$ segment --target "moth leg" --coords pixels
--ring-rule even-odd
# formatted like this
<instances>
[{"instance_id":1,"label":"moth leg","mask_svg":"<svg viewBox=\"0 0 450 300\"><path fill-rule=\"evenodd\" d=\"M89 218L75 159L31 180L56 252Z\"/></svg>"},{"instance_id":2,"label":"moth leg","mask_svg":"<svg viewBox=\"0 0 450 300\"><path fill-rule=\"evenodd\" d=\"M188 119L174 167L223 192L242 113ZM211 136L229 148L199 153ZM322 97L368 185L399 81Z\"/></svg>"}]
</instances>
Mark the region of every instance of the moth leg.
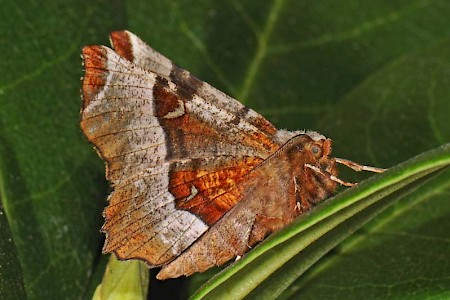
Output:
<instances>
[{"instance_id":1,"label":"moth leg","mask_svg":"<svg viewBox=\"0 0 450 300\"><path fill-rule=\"evenodd\" d=\"M341 185L351 187L357 184L355 183L345 181L327 172L323 171L319 168L310 164L305 164L305 168L306 167L328 178L331 180L336 182Z\"/></svg>"},{"instance_id":2,"label":"moth leg","mask_svg":"<svg viewBox=\"0 0 450 300\"><path fill-rule=\"evenodd\" d=\"M387 169L380 168L369 166L362 165L352 161L345 159L339 158L335 158L335 161L340 164L344 165L356 171L367 171L377 173L381 173L387 170Z\"/></svg>"},{"instance_id":3,"label":"moth leg","mask_svg":"<svg viewBox=\"0 0 450 300\"><path fill-rule=\"evenodd\" d=\"M295 175L294 178L294 188L295 194L297 198L296 204L294 210L298 210L300 213L302 210L302 206L300 194L301 189L299 184L298 179Z\"/></svg>"},{"instance_id":4,"label":"moth leg","mask_svg":"<svg viewBox=\"0 0 450 300\"><path fill-rule=\"evenodd\" d=\"M306 189L301 187L301 185L299 177L295 176L294 177L294 187L296 202L294 208L294 214L297 215L305 212L308 211L315 202L310 200L309 196L307 194ZM310 164L306 164L307 168Z\"/></svg>"}]
</instances>

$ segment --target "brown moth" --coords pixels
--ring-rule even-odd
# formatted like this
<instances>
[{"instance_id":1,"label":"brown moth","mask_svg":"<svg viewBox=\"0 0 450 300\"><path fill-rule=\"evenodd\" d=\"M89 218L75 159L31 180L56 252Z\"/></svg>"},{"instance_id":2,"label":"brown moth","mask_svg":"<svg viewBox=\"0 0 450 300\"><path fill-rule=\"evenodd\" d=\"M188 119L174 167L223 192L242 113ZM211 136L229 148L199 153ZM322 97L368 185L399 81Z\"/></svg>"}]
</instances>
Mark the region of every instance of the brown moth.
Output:
<instances>
[{"instance_id":1,"label":"brown moth","mask_svg":"<svg viewBox=\"0 0 450 300\"><path fill-rule=\"evenodd\" d=\"M293 131L279 130L259 114L177 66L127 30L110 34L114 50L104 46L86 46L82 53L85 69L82 91L81 129L106 163L106 176L113 188L108 207L104 211L105 223L101 229L106 235L103 253L113 252L120 259L141 259L151 267L162 267L157 279L167 279L204 271L213 266L220 265L237 256L241 256L269 234L278 230L334 192L338 184L353 185L337 178L337 162L356 170L383 171L377 168L362 166L347 160L331 157L331 140L314 131Z\"/></svg>"}]
</instances>

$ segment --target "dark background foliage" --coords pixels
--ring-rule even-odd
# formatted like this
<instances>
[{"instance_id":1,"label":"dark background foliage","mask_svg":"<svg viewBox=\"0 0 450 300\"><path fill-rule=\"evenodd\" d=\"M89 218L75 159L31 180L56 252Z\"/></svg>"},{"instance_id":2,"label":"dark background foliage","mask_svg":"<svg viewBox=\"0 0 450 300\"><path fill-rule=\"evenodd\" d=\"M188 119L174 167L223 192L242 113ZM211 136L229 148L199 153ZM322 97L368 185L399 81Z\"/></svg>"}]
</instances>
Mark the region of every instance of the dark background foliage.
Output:
<instances>
[{"instance_id":1,"label":"dark background foliage","mask_svg":"<svg viewBox=\"0 0 450 300\"><path fill-rule=\"evenodd\" d=\"M102 221L101 214L108 191L103 164L81 134L79 127L81 61L79 55L82 46L88 44L108 44L108 33L114 30L128 29L181 66L260 112L279 127L291 129L314 129L333 139L335 155L370 164L388 167L449 141L450 89L450 4L447 0L316 1L304 0L240 1L236 0L218 1L118 1L10 1L3 2L0 11L0 180L0 298L61 299L90 297L103 269L99 254L102 241L99 231ZM371 298L442 298L450 296L450 239L449 173L441 176L392 208L336 249L293 286L287 297L350 299ZM360 181L360 176L345 172L343 177ZM165 286L150 287L151 293Z\"/></svg>"}]
</instances>

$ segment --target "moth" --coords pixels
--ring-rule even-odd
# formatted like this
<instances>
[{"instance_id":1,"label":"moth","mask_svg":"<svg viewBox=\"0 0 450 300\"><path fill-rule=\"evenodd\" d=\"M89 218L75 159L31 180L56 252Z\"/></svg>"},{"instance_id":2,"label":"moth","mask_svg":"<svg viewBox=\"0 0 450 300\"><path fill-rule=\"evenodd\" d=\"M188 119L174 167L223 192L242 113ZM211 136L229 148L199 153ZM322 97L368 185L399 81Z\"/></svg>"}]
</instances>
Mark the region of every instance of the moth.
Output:
<instances>
[{"instance_id":1,"label":"moth","mask_svg":"<svg viewBox=\"0 0 450 300\"><path fill-rule=\"evenodd\" d=\"M106 236L103 253L113 252L120 259L138 259L146 262L149 267L163 267L156 277L161 280L204 271L213 266L220 265L237 256L241 256L268 235L282 228L320 201L330 196L339 185L353 185L338 178L337 164L342 164L359 171L383 172L383 169L365 166L343 159L331 157L331 140L314 131L288 131L278 129L258 113L190 74L147 45L135 35L127 31L111 32L110 39L114 50L104 46L85 46L82 51L85 71L82 86L81 129L106 164L106 177L114 190L108 198L109 204L104 211L105 222L101 230Z\"/></svg>"}]
</instances>

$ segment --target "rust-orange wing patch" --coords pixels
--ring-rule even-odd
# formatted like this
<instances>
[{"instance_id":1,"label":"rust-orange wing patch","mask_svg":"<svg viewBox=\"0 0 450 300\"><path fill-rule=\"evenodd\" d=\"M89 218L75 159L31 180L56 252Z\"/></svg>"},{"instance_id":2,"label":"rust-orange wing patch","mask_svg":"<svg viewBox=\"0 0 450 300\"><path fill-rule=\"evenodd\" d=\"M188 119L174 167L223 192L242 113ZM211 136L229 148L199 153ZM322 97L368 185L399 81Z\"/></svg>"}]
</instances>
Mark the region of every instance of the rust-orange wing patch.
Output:
<instances>
[{"instance_id":1,"label":"rust-orange wing patch","mask_svg":"<svg viewBox=\"0 0 450 300\"><path fill-rule=\"evenodd\" d=\"M214 224L242 198L240 191L235 187L240 183L246 179L246 174L250 172L254 167L263 161L261 158L252 157L222 159L214 161L220 164L220 168L213 170L196 169L189 165L185 166L177 166L176 170L170 172L170 180L169 191L176 199L176 208L189 211L201 218L206 224L210 226ZM194 165L198 163L194 161Z\"/></svg>"}]
</instances>

